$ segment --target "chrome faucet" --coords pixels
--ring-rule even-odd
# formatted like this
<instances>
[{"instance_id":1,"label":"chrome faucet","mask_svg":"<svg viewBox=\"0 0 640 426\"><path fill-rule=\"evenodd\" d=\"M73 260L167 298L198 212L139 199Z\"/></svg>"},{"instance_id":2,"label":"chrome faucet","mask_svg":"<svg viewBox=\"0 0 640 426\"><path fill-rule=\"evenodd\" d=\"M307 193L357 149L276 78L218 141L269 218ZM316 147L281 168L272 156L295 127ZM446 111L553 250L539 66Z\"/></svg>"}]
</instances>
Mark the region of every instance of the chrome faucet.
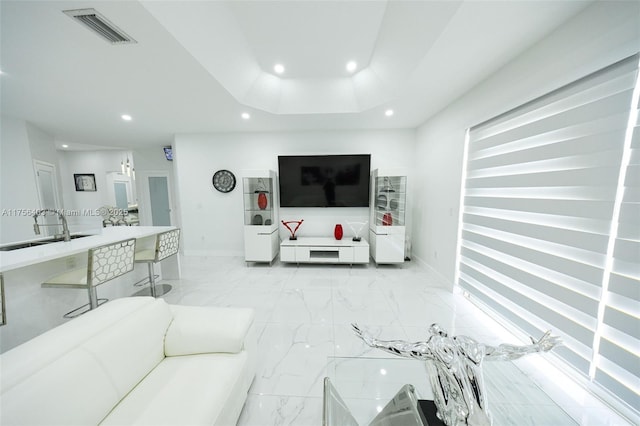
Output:
<instances>
[{"instance_id":1,"label":"chrome faucet","mask_svg":"<svg viewBox=\"0 0 640 426\"><path fill-rule=\"evenodd\" d=\"M46 212L50 212L55 213L60 217L62 226L62 233L63 239L66 243L71 240L67 220L63 213L58 210L50 209L39 209L33 217L35 222L33 227L35 235L40 235L40 226L57 226L60 224L44 224L40 225L37 220L38 216L42 215Z\"/></svg>"}]
</instances>

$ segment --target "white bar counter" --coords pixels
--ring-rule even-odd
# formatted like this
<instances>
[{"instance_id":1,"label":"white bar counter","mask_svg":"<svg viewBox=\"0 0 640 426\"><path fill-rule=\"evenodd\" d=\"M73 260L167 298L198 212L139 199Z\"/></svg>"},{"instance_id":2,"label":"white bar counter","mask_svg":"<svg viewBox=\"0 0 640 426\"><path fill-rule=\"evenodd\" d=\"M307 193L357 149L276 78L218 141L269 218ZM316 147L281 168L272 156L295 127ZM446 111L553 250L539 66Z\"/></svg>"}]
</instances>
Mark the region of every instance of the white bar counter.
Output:
<instances>
[{"instance_id":1,"label":"white bar counter","mask_svg":"<svg viewBox=\"0 0 640 426\"><path fill-rule=\"evenodd\" d=\"M0 251L0 273L15 269L65 257L72 256L86 252L92 248L135 237L140 243L144 243L144 239L175 228L171 226L118 226L102 228L99 234L74 239L67 242L62 241L9 251ZM18 243L46 240L46 238L22 241ZM18 244L13 243L5 245Z\"/></svg>"},{"instance_id":2,"label":"white bar counter","mask_svg":"<svg viewBox=\"0 0 640 426\"><path fill-rule=\"evenodd\" d=\"M69 320L62 318L63 314L86 303L88 299L86 290L74 289L42 288L41 284L50 277L75 268L86 267L89 249L129 238L136 238L136 249L153 249L157 234L176 228L171 226L160 227L146 226L116 226L96 230L94 235L74 239L68 242L61 241L8 251L0 251L0 270L4 279L7 324L0 327L0 354L48 330ZM133 284L149 275L146 264L135 264L134 270L102 285L97 288L98 297L112 300L123 297L130 297L143 288ZM180 276L180 264L178 256L173 256L162 261L155 269L161 280L175 285ZM40 238L22 242L39 241L47 238ZM82 235L93 234L85 231Z\"/></svg>"}]
</instances>

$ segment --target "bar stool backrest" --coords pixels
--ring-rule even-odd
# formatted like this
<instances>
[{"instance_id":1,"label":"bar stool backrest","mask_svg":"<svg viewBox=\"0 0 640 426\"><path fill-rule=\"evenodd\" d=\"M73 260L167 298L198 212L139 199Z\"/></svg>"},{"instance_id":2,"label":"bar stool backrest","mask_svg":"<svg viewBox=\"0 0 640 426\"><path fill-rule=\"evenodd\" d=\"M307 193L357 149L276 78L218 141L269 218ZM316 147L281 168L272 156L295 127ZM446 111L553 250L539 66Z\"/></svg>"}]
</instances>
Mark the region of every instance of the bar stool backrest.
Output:
<instances>
[{"instance_id":1,"label":"bar stool backrest","mask_svg":"<svg viewBox=\"0 0 640 426\"><path fill-rule=\"evenodd\" d=\"M179 247L180 229L173 229L175 230L166 231L162 233L158 234L156 241L155 259L154 262L158 262L166 258L178 253Z\"/></svg>"},{"instance_id":2,"label":"bar stool backrest","mask_svg":"<svg viewBox=\"0 0 640 426\"><path fill-rule=\"evenodd\" d=\"M111 280L134 269L134 259L136 238L125 240L97 247L90 249L88 255L88 267L87 283L92 286L96 286Z\"/></svg>"}]
</instances>

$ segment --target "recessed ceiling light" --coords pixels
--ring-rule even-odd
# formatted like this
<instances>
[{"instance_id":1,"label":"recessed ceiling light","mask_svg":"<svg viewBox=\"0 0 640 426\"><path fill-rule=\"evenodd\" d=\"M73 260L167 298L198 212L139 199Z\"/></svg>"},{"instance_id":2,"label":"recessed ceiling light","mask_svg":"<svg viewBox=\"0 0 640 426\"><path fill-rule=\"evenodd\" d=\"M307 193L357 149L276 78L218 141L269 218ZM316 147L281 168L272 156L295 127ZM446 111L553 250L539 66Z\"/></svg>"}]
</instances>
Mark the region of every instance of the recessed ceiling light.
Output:
<instances>
[{"instance_id":1,"label":"recessed ceiling light","mask_svg":"<svg viewBox=\"0 0 640 426\"><path fill-rule=\"evenodd\" d=\"M132 119L132 117L131 116L127 114L124 114L120 117L125 121L131 121Z\"/></svg>"},{"instance_id":2,"label":"recessed ceiling light","mask_svg":"<svg viewBox=\"0 0 640 426\"><path fill-rule=\"evenodd\" d=\"M66 144L62 144L61 147L63 148L67 148L70 146Z\"/></svg>"},{"instance_id":3,"label":"recessed ceiling light","mask_svg":"<svg viewBox=\"0 0 640 426\"><path fill-rule=\"evenodd\" d=\"M242 118L246 120L247 120L251 117L249 113L245 112L244 111L241 115Z\"/></svg>"},{"instance_id":4,"label":"recessed ceiling light","mask_svg":"<svg viewBox=\"0 0 640 426\"><path fill-rule=\"evenodd\" d=\"M274 66L274 70L277 74L281 74L284 73L285 69L283 65L281 64L277 64Z\"/></svg>"},{"instance_id":5,"label":"recessed ceiling light","mask_svg":"<svg viewBox=\"0 0 640 426\"><path fill-rule=\"evenodd\" d=\"M346 68L348 72L354 72L357 68L357 63L354 61L350 61L346 64Z\"/></svg>"},{"instance_id":6,"label":"recessed ceiling light","mask_svg":"<svg viewBox=\"0 0 640 426\"><path fill-rule=\"evenodd\" d=\"M387 109L385 112L385 116L389 117L394 115L394 111L391 109Z\"/></svg>"}]
</instances>

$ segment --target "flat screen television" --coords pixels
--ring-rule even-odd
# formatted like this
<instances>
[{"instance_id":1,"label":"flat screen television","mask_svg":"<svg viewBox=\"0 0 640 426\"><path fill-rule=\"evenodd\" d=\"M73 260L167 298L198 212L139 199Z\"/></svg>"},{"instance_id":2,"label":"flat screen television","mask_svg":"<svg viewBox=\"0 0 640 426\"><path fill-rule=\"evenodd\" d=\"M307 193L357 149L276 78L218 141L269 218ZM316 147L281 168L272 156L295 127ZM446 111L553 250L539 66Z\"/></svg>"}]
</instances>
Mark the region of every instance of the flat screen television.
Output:
<instances>
[{"instance_id":1,"label":"flat screen television","mask_svg":"<svg viewBox=\"0 0 640 426\"><path fill-rule=\"evenodd\" d=\"M369 190L370 154L360 155L324 155L302 156L278 156L280 199L280 207L369 207Z\"/></svg>"}]
</instances>

